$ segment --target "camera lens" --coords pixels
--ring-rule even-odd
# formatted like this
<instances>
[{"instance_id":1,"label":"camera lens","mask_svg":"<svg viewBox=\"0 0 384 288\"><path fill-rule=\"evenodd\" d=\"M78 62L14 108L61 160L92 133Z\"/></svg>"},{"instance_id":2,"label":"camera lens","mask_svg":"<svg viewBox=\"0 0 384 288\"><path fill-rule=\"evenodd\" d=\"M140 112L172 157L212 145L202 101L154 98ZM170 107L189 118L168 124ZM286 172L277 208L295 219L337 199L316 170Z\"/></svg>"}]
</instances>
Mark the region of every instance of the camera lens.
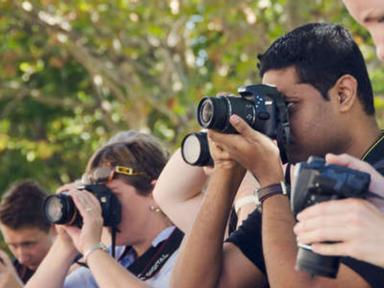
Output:
<instances>
[{"instance_id":1,"label":"camera lens","mask_svg":"<svg viewBox=\"0 0 384 288\"><path fill-rule=\"evenodd\" d=\"M191 165L198 166L206 166L214 164L210 155L207 137L207 135L204 131L199 133L191 133L186 136L185 137L182 142L181 149L182 156L185 162Z\"/></svg>"},{"instance_id":2,"label":"camera lens","mask_svg":"<svg viewBox=\"0 0 384 288\"><path fill-rule=\"evenodd\" d=\"M208 126L211 121L212 121L213 115L213 103L209 99L206 101L204 101L201 107L200 113L202 122L207 123Z\"/></svg>"},{"instance_id":3,"label":"camera lens","mask_svg":"<svg viewBox=\"0 0 384 288\"><path fill-rule=\"evenodd\" d=\"M200 125L204 128L212 129L224 133L237 133L230 123L229 121L231 114L236 114L248 123L253 128L263 133L267 133L268 132L272 134L267 128L266 124L271 117L270 113L267 111L261 110L257 113L256 109L258 106L252 100L236 96L219 96L217 97L205 97L200 102L197 109L197 119ZM275 126L271 126L273 131Z\"/></svg>"},{"instance_id":4,"label":"camera lens","mask_svg":"<svg viewBox=\"0 0 384 288\"><path fill-rule=\"evenodd\" d=\"M230 125L229 120L231 110L229 106L230 102L229 103L226 96L220 96L218 97L206 97L201 100L198 106L197 111L197 119L201 127L210 129L214 129L218 131L223 131L227 130Z\"/></svg>"},{"instance_id":5,"label":"camera lens","mask_svg":"<svg viewBox=\"0 0 384 288\"><path fill-rule=\"evenodd\" d=\"M58 197L51 197L47 200L46 204L45 209L46 207L45 215L48 217L46 217L51 223L55 223L60 220L63 216L63 207L62 203Z\"/></svg>"},{"instance_id":6,"label":"camera lens","mask_svg":"<svg viewBox=\"0 0 384 288\"><path fill-rule=\"evenodd\" d=\"M230 98L239 98L241 97L221 96L216 97L206 97L202 99L198 105L197 112L197 120L201 127L211 129L225 133L232 133L235 131L229 122L229 118L233 111L232 112L231 102Z\"/></svg>"},{"instance_id":7,"label":"camera lens","mask_svg":"<svg viewBox=\"0 0 384 288\"><path fill-rule=\"evenodd\" d=\"M45 217L50 223L55 224L81 225L82 220L80 215L71 197L64 193L48 196L45 200L43 205L44 209L44 213Z\"/></svg>"},{"instance_id":8,"label":"camera lens","mask_svg":"<svg viewBox=\"0 0 384 288\"><path fill-rule=\"evenodd\" d=\"M340 261L340 257L334 256L323 256L315 253L309 248L299 247L297 257L296 265L296 269L300 271L304 271L312 275L317 276L322 276L332 278L336 278L338 272Z\"/></svg>"}]
</instances>

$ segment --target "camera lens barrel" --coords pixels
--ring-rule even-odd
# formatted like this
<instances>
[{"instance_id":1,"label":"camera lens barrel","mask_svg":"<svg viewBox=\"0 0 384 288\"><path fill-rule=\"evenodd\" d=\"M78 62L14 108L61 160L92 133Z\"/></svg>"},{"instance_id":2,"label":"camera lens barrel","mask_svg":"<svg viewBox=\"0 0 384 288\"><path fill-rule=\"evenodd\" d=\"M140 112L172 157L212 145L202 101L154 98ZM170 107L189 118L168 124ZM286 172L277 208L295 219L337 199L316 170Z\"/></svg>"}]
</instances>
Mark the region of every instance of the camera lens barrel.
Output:
<instances>
[{"instance_id":1,"label":"camera lens barrel","mask_svg":"<svg viewBox=\"0 0 384 288\"><path fill-rule=\"evenodd\" d=\"M183 140L181 146L181 152L183 160L188 164L195 166L213 166L213 161L210 154L208 142L207 137L207 132L199 132L197 133L191 133L186 135Z\"/></svg>"},{"instance_id":2,"label":"camera lens barrel","mask_svg":"<svg viewBox=\"0 0 384 288\"><path fill-rule=\"evenodd\" d=\"M77 225L75 226L81 225L82 219L79 212L76 207L71 197L65 193L59 193L61 194L51 195L46 198L43 205L45 218L52 224L58 224Z\"/></svg>"},{"instance_id":3,"label":"camera lens barrel","mask_svg":"<svg viewBox=\"0 0 384 288\"><path fill-rule=\"evenodd\" d=\"M317 254L313 252L309 248L299 247L297 256L296 265L297 270L306 272L314 276L322 276L330 278L336 278L340 264L340 257L336 256L324 256Z\"/></svg>"},{"instance_id":4,"label":"camera lens barrel","mask_svg":"<svg viewBox=\"0 0 384 288\"><path fill-rule=\"evenodd\" d=\"M197 120L200 126L204 128L217 130L220 131L224 131L228 129L230 112L231 111L231 107L228 103L225 96L221 96L217 97L204 97L199 103L197 109Z\"/></svg>"},{"instance_id":5,"label":"camera lens barrel","mask_svg":"<svg viewBox=\"0 0 384 288\"><path fill-rule=\"evenodd\" d=\"M197 120L201 127L218 131L224 133L236 133L236 131L229 122L229 119L232 114L236 114L247 122L252 127L259 130L261 128L256 126L257 118L255 103L248 99L236 96L218 96L216 97L204 97L198 105L197 112ZM269 115L265 115L262 112L263 122L267 120Z\"/></svg>"}]
</instances>

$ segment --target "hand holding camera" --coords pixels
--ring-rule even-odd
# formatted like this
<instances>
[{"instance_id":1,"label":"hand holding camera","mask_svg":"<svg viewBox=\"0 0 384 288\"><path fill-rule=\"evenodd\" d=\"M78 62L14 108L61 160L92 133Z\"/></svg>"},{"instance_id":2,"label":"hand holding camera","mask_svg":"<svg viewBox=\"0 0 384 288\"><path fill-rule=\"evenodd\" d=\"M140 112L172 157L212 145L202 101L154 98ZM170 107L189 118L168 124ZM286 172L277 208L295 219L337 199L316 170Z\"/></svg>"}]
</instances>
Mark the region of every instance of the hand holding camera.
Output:
<instances>
[{"instance_id":1,"label":"hand holding camera","mask_svg":"<svg viewBox=\"0 0 384 288\"><path fill-rule=\"evenodd\" d=\"M351 198L365 198L372 193L369 192L370 178L370 174L334 164L326 165L325 160L317 157L310 157L307 162L298 163L297 178L295 184L292 188L291 201L292 212L296 215L306 208L319 203L333 200ZM305 271L313 275L317 275L335 278L339 269L340 258L336 256L322 256L315 253L310 246L300 243L297 257L296 266L297 270ZM300 226L295 230L300 230Z\"/></svg>"},{"instance_id":2,"label":"hand holding camera","mask_svg":"<svg viewBox=\"0 0 384 288\"><path fill-rule=\"evenodd\" d=\"M231 135L219 133L215 131L209 131L211 139L225 149L231 156L234 159L255 176L259 182L262 188L271 184L278 183L283 180L283 172L279 155L279 149L271 139L248 126L241 118L236 115L232 115L230 119L231 124L238 131L239 135ZM275 171L272 173L269 171Z\"/></svg>"},{"instance_id":3,"label":"hand holding camera","mask_svg":"<svg viewBox=\"0 0 384 288\"><path fill-rule=\"evenodd\" d=\"M72 239L75 246L78 251L82 254L97 243L99 243L101 238L103 223L102 209L98 199L95 195L86 191L82 190L70 189L69 193L72 198L75 205L82 220L80 221L82 222L81 231L78 227L72 226L66 226L65 228L67 232Z\"/></svg>"},{"instance_id":4,"label":"hand holding camera","mask_svg":"<svg viewBox=\"0 0 384 288\"><path fill-rule=\"evenodd\" d=\"M298 243L307 244L311 244L311 251L320 255L331 256L348 256L374 264L379 266L384 267L384 256L382 245L384 238L384 233L382 229L384 222L384 214L370 202L378 202L383 190L384 184L384 177L379 174L374 168L367 163L346 154L340 155L328 154L326 158L328 163L335 165L342 165L350 168L341 167L348 171L350 170L358 173L362 173L348 168L357 169L369 173L371 180L369 187L370 192L362 193L360 198L364 198L368 197L369 201L361 199L352 198L334 201L328 201L317 204L305 209L296 216L299 222L294 229L297 236ZM377 193L376 196L372 193ZM337 259L336 257L329 258Z\"/></svg>"},{"instance_id":5,"label":"hand holding camera","mask_svg":"<svg viewBox=\"0 0 384 288\"><path fill-rule=\"evenodd\" d=\"M117 198L108 187L102 184L91 184L69 189L69 190L46 198L44 205L45 216L50 223L55 224L66 224L64 229L71 238L78 251L83 252L97 243L100 242L102 226L111 227L115 228L121 222L121 206Z\"/></svg>"},{"instance_id":6,"label":"hand holding camera","mask_svg":"<svg viewBox=\"0 0 384 288\"><path fill-rule=\"evenodd\" d=\"M289 140L289 132L288 111L283 97L274 86L263 85L249 85L238 89L240 97L236 96L227 96L205 97L198 103L197 114L197 120L201 127L216 131L222 134L238 134L239 126L231 122L232 115L237 115L252 130L258 131L276 140L279 146L282 158L285 162L286 155L285 150ZM182 154L185 162L191 165L205 166L213 164L209 152L206 132L188 134L184 139L182 143Z\"/></svg>"}]
</instances>

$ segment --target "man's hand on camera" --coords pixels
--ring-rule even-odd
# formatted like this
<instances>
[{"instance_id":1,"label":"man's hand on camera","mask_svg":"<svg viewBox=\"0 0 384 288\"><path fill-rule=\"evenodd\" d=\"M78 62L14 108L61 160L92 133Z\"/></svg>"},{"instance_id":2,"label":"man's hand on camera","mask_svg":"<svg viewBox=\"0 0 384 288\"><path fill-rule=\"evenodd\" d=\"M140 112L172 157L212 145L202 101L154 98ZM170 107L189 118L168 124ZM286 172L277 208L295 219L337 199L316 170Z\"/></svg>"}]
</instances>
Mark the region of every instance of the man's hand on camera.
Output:
<instances>
[{"instance_id":1,"label":"man's hand on camera","mask_svg":"<svg viewBox=\"0 0 384 288\"><path fill-rule=\"evenodd\" d=\"M23 287L23 283L22 282L18 276L16 271L9 257L4 251L0 250L0 288L18 288Z\"/></svg>"},{"instance_id":2,"label":"man's hand on camera","mask_svg":"<svg viewBox=\"0 0 384 288\"><path fill-rule=\"evenodd\" d=\"M314 205L304 210L297 216L299 223L295 226L294 231L297 236L297 242L304 244L312 244L312 248L314 252L324 255L335 255L348 256L384 267L384 251L381 246L384 241L384 214L379 211L374 205L365 200L353 198L329 201ZM330 241L335 243L328 243Z\"/></svg>"},{"instance_id":3,"label":"man's hand on camera","mask_svg":"<svg viewBox=\"0 0 384 288\"><path fill-rule=\"evenodd\" d=\"M211 156L214 161L214 165L213 169L222 169L220 168L229 169L239 168L243 169L239 163L231 157L231 155L221 146L211 139L209 135L214 131L210 131L208 134L208 140L210 152Z\"/></svg>"},{"instance_id":4,"label":"man's hand on camera","mask_svg":"<svg viewBox=\"0 0 384 288\"><path fill-rule=\"evenodd\" d=\"M209 137L218 145L228 152L231 157L240 163L243 167L252 172L257 179L262 187L267 186L271 184L278 183L283 180L283 174L278 147L273 142L270 138L251 128L246 122L236 115L231 115L230 122L239 134L224 134L213 131L209 131Z\"/></svg>"}]
</instances>

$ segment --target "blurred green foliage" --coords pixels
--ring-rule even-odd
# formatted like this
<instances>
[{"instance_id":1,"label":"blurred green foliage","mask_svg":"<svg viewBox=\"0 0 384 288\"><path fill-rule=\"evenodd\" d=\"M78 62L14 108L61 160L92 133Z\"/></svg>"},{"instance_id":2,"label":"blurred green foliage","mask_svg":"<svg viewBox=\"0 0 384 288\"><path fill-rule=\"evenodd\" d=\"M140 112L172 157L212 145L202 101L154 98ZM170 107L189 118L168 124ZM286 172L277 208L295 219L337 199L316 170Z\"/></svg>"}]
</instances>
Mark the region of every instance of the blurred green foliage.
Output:
<instances>
[{"instance_id":1,"label":"blurred green foliage","mask_svg":"<svg viewBox=\"0 0 384 288\"><path fill-rule=\"evenodd\" d=\"M308 22L323 21L337 22L349 27L365 55L377 95L384 95L384 71L376 59L374 50L368 34L352 20L342 6L342 1L324 0L309 1L299 0L271 0L249 1L221 0L169 0L165 1L133 0L87 1L83 0L63 1L52 0L30 1L0 0L0 192L16 179L33 178L52 191L60 184L76 179L81 175L88 158L98 146L116 132L128 129L136 129L150 131L164 140L171 150L175 148L186 133L197 128L194 113L196 103L202 96L224 91L235 92L238 86L259 81L256 64L256 55L264 50L272 40L295 27ZM377 98L378 116L382 119L384 108L383 98Z\"/></svg>"}]
</instances>

